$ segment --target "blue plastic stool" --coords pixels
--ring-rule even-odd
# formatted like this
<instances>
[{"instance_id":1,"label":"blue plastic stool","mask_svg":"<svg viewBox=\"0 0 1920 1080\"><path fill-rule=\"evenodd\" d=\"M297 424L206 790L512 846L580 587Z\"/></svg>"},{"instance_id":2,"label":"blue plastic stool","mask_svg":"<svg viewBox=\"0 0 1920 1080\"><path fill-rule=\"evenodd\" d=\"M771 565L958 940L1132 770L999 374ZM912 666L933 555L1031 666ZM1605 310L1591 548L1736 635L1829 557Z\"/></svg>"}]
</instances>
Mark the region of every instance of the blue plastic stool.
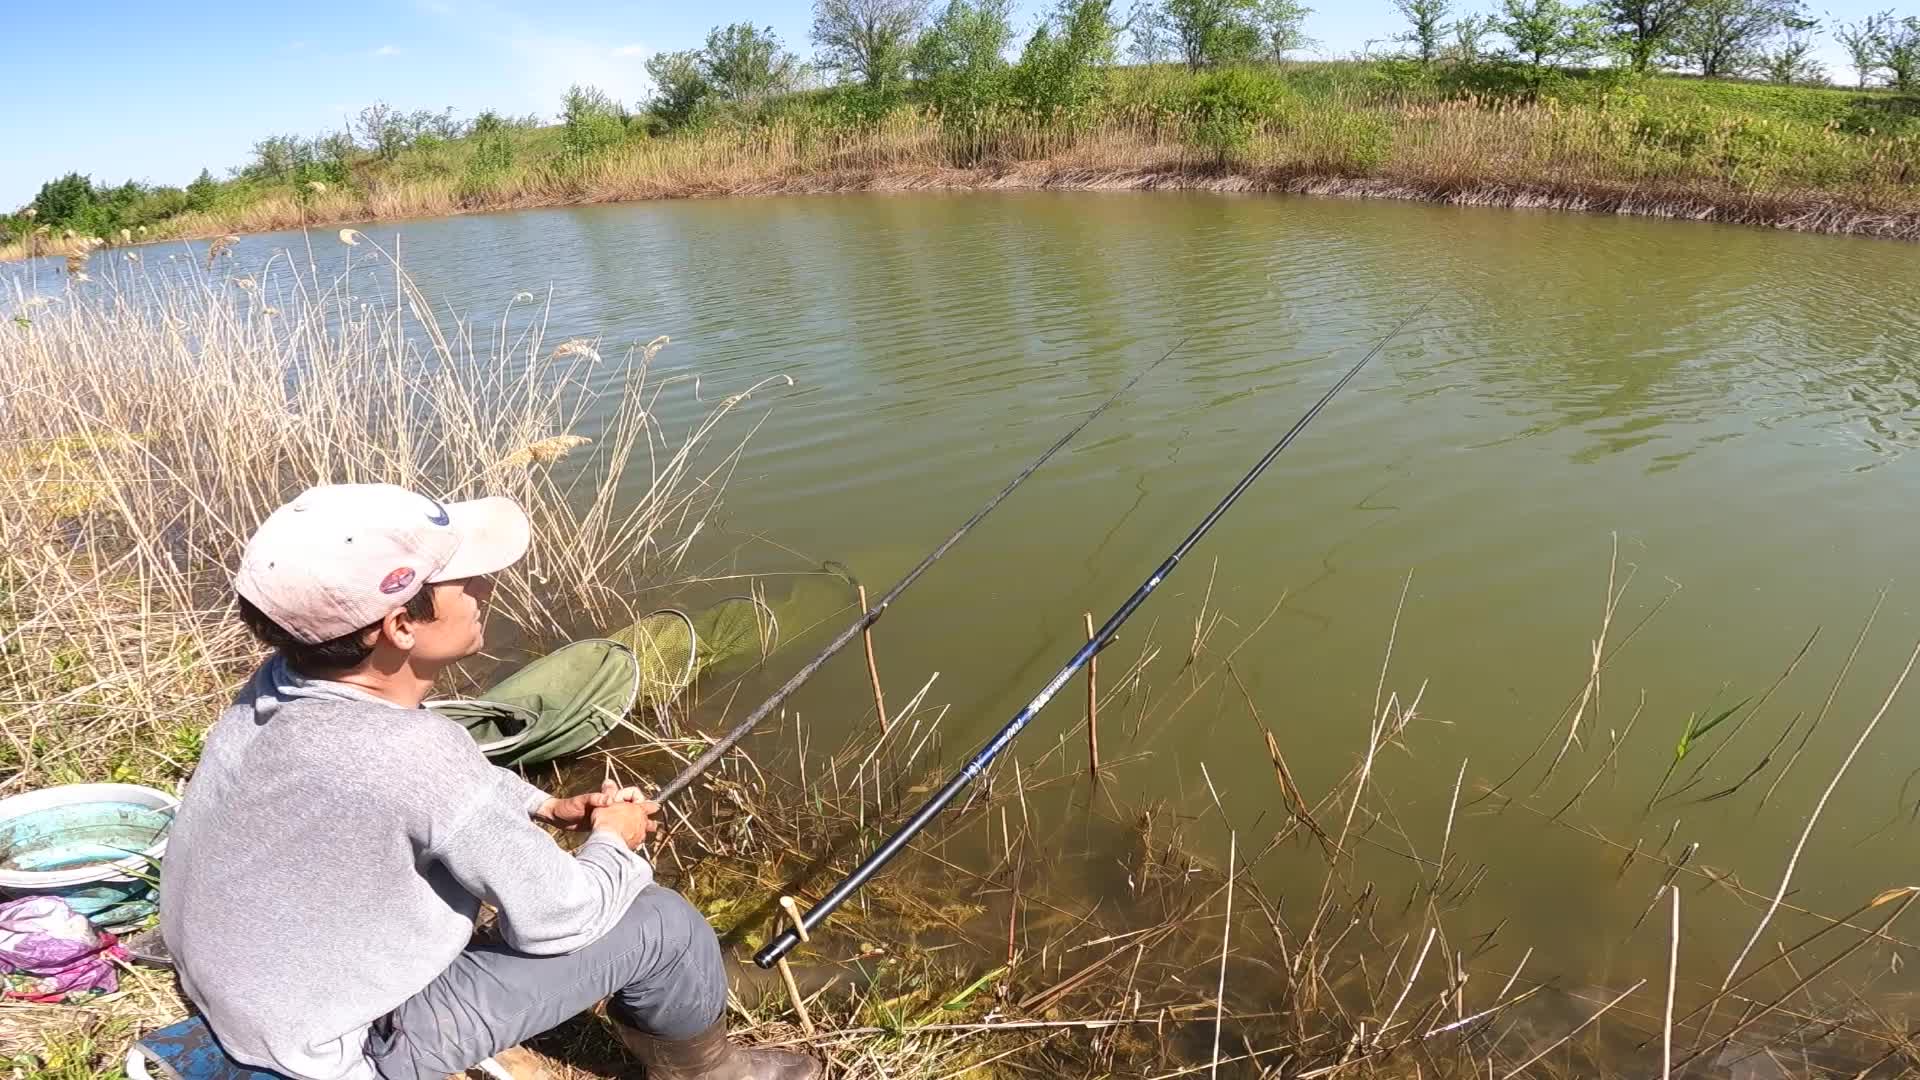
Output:
<instances>
[{"instance_id":1,"label":"blue plastic stool","mask_svg":"<svg viewBox=\"0 0 1920 1080\"><path fill-rule=\"evenodd\" d=\"M124 1070L130 1080L287 1080L279 1074L245 1065L229 1057L201 1017L194 1015L147 1034L129 1048ZM513 1080L512 1076L491 1057L475 1066L494 1080Z\"/></svg>"},{"instance_id":2,"label":"blue plastic stool","mask_svg":"<svg viewBox=\"0 0 1920 1080\"><path fill-rule=\"evenodd\" d=\"M201 1017L194 1015L152 1032L137 1041L128 1051L125 1071L130 1080L285 1080L278 1074L245 1065L229 1057Z\"/></svg>"}]
</instances>

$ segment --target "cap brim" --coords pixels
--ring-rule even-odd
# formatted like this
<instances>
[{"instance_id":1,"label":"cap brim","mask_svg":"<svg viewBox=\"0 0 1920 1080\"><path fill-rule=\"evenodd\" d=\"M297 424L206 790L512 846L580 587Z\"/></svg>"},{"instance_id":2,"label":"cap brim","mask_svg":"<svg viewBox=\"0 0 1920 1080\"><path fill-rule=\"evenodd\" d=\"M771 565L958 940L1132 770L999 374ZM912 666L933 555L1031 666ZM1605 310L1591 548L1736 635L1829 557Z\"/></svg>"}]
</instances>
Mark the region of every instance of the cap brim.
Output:
<instances>
[{"instance_id":1,"label":"cap brim","mask_svg":"<svg viewBox=\"0 0 1920 1080\"><path fill-rule=\"evenodd\" d=\"M460 544L452 559L439 571L428 578L428 582L441 582L498 573L519 561L526 553L530 542L531 528L526 514L513 500L503 497L491 497L445 505L452 527L460 537Z\"/></svg>"}]
</instances>

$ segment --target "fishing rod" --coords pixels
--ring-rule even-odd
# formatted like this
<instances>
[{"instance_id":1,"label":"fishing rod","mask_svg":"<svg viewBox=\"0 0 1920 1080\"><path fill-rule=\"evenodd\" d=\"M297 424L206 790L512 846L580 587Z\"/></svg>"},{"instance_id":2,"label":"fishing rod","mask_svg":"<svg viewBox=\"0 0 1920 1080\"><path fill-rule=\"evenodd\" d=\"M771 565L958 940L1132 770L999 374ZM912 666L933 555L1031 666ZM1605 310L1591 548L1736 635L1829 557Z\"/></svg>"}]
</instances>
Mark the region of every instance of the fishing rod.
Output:
<instances>
[{"instance_id":1,"label":"fishing rod","mask_svg":"<svg viewBox=\"0 0 1920 1080\"><path fill-rule=\"evenodd\" d=\"M800 918L800 926L788 928L754 955L754 963L763 969L771 968L800 942L803 931L809 934L891 860L1003 751L1076 672L1111 641L1120 627L1176 568L1182 558L1207 534L1277 457L1353 378L1429 306L1430 300L1400 322L1319 398L1246 474L1048 682L978 753L901 827Z\"/></svg>"},{"instance_id":2,"label":"fishing rod","mask_svg":"<svg viewBox=\"0 0 1920 1080\"><path fill-rule=\"evenodd\" d=\"M1128 380L1022 470L940 544L751 713L681 771L651 799L662 805L685 789L764 720L817 671L832 656L875 623L893 601L1010 494L1137 383L1181 349L1190 337L1189 333L1174 344L1166 353Z\"/></svg>"}]
</instances>

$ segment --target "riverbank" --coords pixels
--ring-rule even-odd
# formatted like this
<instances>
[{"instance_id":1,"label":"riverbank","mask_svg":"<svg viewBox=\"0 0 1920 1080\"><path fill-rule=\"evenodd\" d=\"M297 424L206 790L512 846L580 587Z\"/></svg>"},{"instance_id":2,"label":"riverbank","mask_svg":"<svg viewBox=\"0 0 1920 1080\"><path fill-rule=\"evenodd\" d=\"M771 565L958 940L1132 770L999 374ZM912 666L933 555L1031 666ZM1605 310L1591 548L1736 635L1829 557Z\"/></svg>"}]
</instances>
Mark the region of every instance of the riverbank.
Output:
<instances>
[{"instance_id":1,"label":"riverbank","mask_svg":"<svg viewBox=\"0 0 1920 1080\"><path fill-rule=\"evenodd\" d=\"M832 92L799 93L658 137L633 128L627 137L590 155L565 154L562 127L495 133L496 158L483 158L475 136L338 167L335 181L253 178L230 181L208 208L153 220L142 239L188 238L478 212L671 198L930 189L1193 189L1333 195L1682 218L1807 231L1911 239L1920 235L1920 136L1910 98L1884 92L1559 72L1539 84L1506 67L1412 69L1381 64L1304 65L1201 73L1159 68L1108 71L1100 95L1082 110L1044 117L1015 108L991 109L962 121L910 102L873 115L853 113ZM0 258L80 253L86 238L44 230L0 246Z\"/></svg>"}]
</instances>

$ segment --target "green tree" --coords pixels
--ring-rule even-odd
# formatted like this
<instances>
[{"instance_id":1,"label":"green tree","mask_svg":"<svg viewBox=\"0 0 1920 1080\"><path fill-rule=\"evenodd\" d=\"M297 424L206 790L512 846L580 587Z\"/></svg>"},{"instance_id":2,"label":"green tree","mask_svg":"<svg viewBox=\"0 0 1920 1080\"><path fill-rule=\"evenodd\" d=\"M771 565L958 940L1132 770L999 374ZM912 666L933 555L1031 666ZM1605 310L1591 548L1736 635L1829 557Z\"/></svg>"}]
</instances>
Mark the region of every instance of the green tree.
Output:
<instances>
[{"instance_id":1,"label":"green tree","mask_svg":"<svg viewBox=\"0 0 1920 1080\"><path fill-rule=\"evenodd\" d=\"M1248 61L1259 52L1262 41L1261 29L1255 22L1257 0L1165 0L1164 8L1167 24L1182 56L1191 70Z\"/></svg>"},{"instance_id":2,"label":"green tree","mask_svg":"<svg viewBox=\"0 0 1920 1080\"><path fill-rule=\"evenodd\" d=\"M1667 52L1676 33L1697 6L1699 0L1609 0L1604 11L1615 39L1633 72L1645 73L1653 61Z\"/></svg>"},{"instance_id":3,"label":"green tree","mask_svg":"<svg viewBox=\"0 0 1920 1080\"><path fill-rule=\"evenodd\" d=\"M1697 68L1704 77L1738 76L1758 67L1762 48L1784 29L1788 20L1800 18L1800 0L1695 0L1694 6L1672 35L1671 55L1686 66Z\"/></svg>"},{"instance_id":4,"label":"green tree","mask_svg":"<svg viewBox=\"0 0 1920 1080\"><path fill-rule=\"evenodd\" d=\"M1826 77L1825 67L1814 58L1814 32L1818 27L1818 21L1797 15L1786 19L1773 43L1758 52L1758 69L1769 81L1782 84L1815 84L1824 82Z\"/></svg>"},{"instance_id":5,"label":"green tree","mask_svg":"<svg viewBox=\"0 0 1920 1080\"><path fill-rule=\"evenodd\" d=\"M405 147L407 140L402 116L384 101L376 101L359 112L353 126L362 146L382 160L393 161Z\"/></svg>"},{"instance_id":6,"label":"green tree","mask_svg":"<svg viewBox=\"0 0 1920 1080\"><path fill-rule=\"evenodd\" d=\"M1064 0L1046 24L1036 29L1011 77L1015 94L1029 110L1048 116L1081 110L1098 98L1105 71L1115 60L1118 30L1111 17L1111 0Z\"/></svg>"},{"instance_id":7,"label":"green tree","mask_svg":"<svg viewBox=\"0 0 1920 1080\"><path fill-rule=\"evenodd\" d=\"M1011 0L952 0L920 37L909 64L929 100L946 119L971 124L1005 97L1010 70L1003 55L1013 34L1010 18Z\"/></svg>"},{"instance_id":8,"label":"green tree","mask_svg":"<svg viewBox=\"0 0 1920 1080\"><path fill-rule=\"evenodd\" d=\"M1431 63L1440 53L1443 38L1449 28L1447 18L1452 8L1452 0L1395 0L1395 5L1410 26L1396 40L1413 45L1421 63Z\"/></svg>"},{"instance_id":9,"label":"green tree","mask_svg":"<svg viewBox=\"0 0 1920 1080\"><path fill-rule=\"evenodd\" d=\"M1857 75L1857 85L1863 89L1880 67L1883 42L1893 22L1892 12L1888 11L1867 16L1858 22L1836 24L1834 36L1846 51Z\"/></svg>"},{"instance_id":10,"label":"green tree","mask_svg":"<svg viewBox=\"0 0 1920 1080\"><path fill-rule=\"evenodd\" d=\"M1310 46L1313 42L1304 32L1304 19L1314 11L1295 0L1257 0L1253 7L1252 20L1259 34L1260 46L1270 60L1277 63L1285 59L1288 53Z\"/></svg>"},{"instance_id":11,"label":"green tree","mask_svg":"<svg viewBox=\"0 0 1920 1080\"><path fill-rule=\"evenodd\" d=\"M1153 0L1134 0L1126 26L1129 37L1129 54L1138 64L1153 65L1165 61L1169 54L1168 30L1164 14Z\"/></svg>"},{"instance_id":12,"label":"green tree","mask_svg":"<svg viewBox=\"0 0 1920 1080\"><path fill-rule=\"evenodd\" d=\"M605 92L595 87L574 84L563 96L562 123L562 157L578 162L600 155L624 141L626 134L626 111Z\"/></svg>"},{"instance_id":13,"label":"green tree","mask_svg":"<svg viewBox=\"0 0 1920 1080\"><path fill-rule=\"evenodd\" d=\"M296 152L299 142L298 136L270 136L255 142L253 149L253 162L246 171L262 179L282 180L290 176L296 166Z\"/></svg>"},{"instance_id":14,"label":"green tree","mask_svg":"<svg viewBox=\"0 0 1920 1080\"><path fill-rule=\"evenodd\" d=\"M94 191L89 177L74 171L60 178L44 183L31 205L38 221L56 228L69 227L94 205Z\"/></svg>"},{"instance_id":15,"label":"green tree","mask_svg":"<svg viewBox=\"0 0 1920 1080\"><path fill-rule=\"evenodd\" d=\"M187 209L202 212L211 209L218 195L219 185L208 169L203 168L199 175L186 186Z\"/></svg>"},{"instance_id":16,"label":"green tree","mask_svg":"<svg viewBox=\"0 0 1920 1080\"><path fill-rule=\"evenodd\" d=\"M873 91L886 91L903 82L912 45L927 14L927 0L815 0L811 39L822 62L843 80L855 82Z\"/></svg>"},{"instance_id":17,"label":"green tree","mask_svg":"<svg viewBox=\"0 0 1920 1080\"><path fill-rule=\"evenodd\" d=\"M653 92L647 103L648 110L669 128L683 127L692 122L700 108L712 95L712 88L705 76L700 52L696 49L656 53L646 59L645 68L653 83Z\"/></svg>"},{"instance_id":18,"label":"green tree","mask_svg":"<svg viewBox=\"0 0 1920 1080\"><path fill-rule=\"evenodd\" d=\"M1570 4L1562 0L1503 0L1503 15L1499 28L1512 44L1514 52L1529 63L1536 73L1552 62L1576 64L1589 60L1600 51L1603 14L1593 8Z\"/></svg>"},{"instance_id":19,"label":"green tree","mask_svg":"<svg viewBox=\"0 0 1920 1080\"><path fill-rule=\"evenodd\" d=\"M786 51L770 27L756 27L749 23L736 23L710 30L701 57L705 77L719 96L734 102L748 102L791 89L798 75L798 61Z\"/></svg>"},{"instance_id":20,"label":"green tree","mask_svg":"<svg viewBox=\"0 0 1920 1080\"><path fill-rule=\"evenodd\" d=\"M1499 21L1494 15L1476 15L1469 13L1455 20L1452 25L1453 41L1451 52L1455 59L1464 64L1476 64L1482 59L1485 39L1498 31Z\"/></svg>"},{"instance_id":21,"label":"green tree","mask_svg":"<svg viewBox=\"0 0 1920 1080\"><path fill-rule=\"evenodd\" d=\"M1889 20L1880 43L1879 65L1886 70L1889 83L1897 90L1906 91L1914 88L1916 80L1920 80L1920 17L1911 16L1895 21Z\"/></svg>"}]
</instances>

